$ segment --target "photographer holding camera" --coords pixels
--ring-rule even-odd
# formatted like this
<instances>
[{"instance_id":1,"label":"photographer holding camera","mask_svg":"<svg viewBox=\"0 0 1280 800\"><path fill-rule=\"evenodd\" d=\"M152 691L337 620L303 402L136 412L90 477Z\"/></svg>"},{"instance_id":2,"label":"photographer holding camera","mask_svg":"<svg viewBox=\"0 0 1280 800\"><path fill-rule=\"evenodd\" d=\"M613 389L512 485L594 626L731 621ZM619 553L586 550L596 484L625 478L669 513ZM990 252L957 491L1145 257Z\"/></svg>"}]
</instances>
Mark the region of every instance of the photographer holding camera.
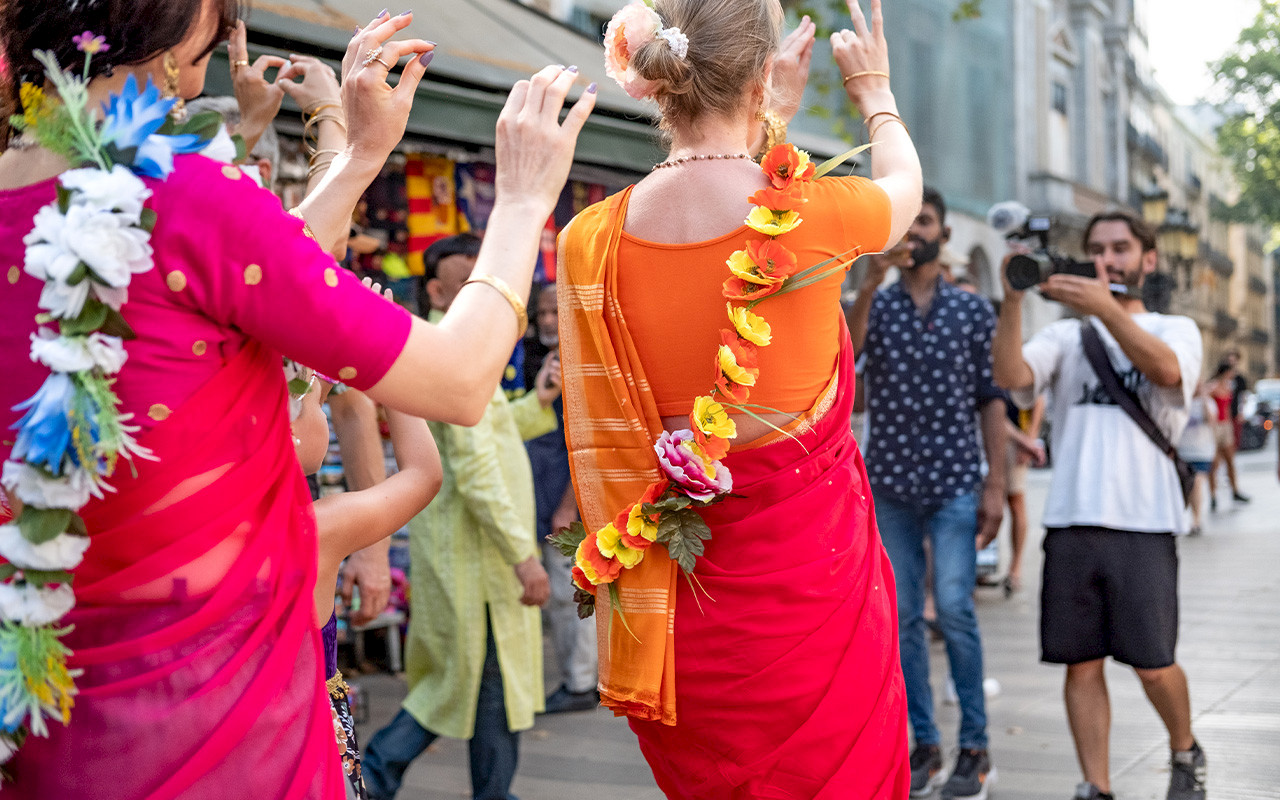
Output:
<instances>
[{"instance_id":1,"label":"photographer holding camera","mask_svg":"<svg viewBox=\"0 0 1280 800\"><path fill-rule=\"evenodd\" d=\"M1174 655L1178 632L1177 557L1173 534L1186 532L1181 464L1172 457L1172 446L1187 422L1189 405L1201 368L1203 342L1192 319L1147 312L1141 297L1141 285L1157 266L1155 233L1146 222L1128 212L1118 211L1093 216L1085 229L1084 245L1096 269L1096 278L1057 271L1041 283L1041 294L1078 312L1084 319L1063 319L1021 344L1023 293L1005 281L1005 296L993 345L995 378L1023 408L1050 389L1055 467L1044 516L1046 528L1040 623L1042 661L1067 665L1064 694L1068 720L1085 780L1076 790L1075 798L1111 798L1109 776L1110 707L1104 672L1106 656L1133 667L1170 734L1172 772L1168 800L1202 800L1205 795L1205 756L1192 735L1188 682Z\"/></svg>"}]
</instances>

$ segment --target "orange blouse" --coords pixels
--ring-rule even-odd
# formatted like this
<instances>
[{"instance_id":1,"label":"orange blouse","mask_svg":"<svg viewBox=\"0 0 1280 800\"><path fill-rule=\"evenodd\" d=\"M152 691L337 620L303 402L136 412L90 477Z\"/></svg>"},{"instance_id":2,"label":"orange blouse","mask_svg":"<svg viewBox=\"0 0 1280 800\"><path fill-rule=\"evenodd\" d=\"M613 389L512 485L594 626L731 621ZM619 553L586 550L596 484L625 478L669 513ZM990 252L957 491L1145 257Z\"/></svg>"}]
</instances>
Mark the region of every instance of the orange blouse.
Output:
<instances>
[{"instance_id":1,"label":"orange blouse","mask_svg":"<svg viewBox=\"0 0 1280 800\"><path fill-rule=\"evenodd\" d=\"M696 396L707 394L715 381L713 356L720 343L720 328L732 328L720 290L729 273L726 260L748 240L769 238L744 226L731 233L708 241L685 244L663 244L642 240L623 232L618 250L618 280L617 299L662 417L689 414ZM796 292L768 299L756 309L773 328L772 344L759 350L760 378L751 395L751 402L789 413L811 409L830 382L840 348L843 316L839 301L844 272L836 272L824 281ZM800 227L779 239L798 256L800 270L852 250L846 258L845 270L859 255L881 251L886 246L890 227L890 205L886 193L872 181L857 177L827 177L809 184Z\"/></svg>"}]
</instances>

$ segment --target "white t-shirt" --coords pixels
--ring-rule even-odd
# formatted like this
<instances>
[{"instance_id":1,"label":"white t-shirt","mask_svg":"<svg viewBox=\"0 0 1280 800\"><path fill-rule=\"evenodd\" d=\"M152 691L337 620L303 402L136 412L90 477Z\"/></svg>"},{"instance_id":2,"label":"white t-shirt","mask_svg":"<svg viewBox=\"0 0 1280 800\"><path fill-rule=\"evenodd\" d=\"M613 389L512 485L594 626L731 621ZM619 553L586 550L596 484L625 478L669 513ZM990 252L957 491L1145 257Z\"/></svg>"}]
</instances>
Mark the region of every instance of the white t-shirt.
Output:
<instances>
[{"instance_id":1,"label":"white t-shirt","mask_svg":"<svg viewBox=\"0 0 1280 800\"><path fill-rule=\"evenodd\" d=\"M1066 319L1047 326L1023 346L1023 355L1034 375L1033 389L1011 393L1016 404L1028 409L1038 394L1051 389L1052 449L1054 468L1044 515L1045 527L1094 526L1141 532L1186 532L1187 522L1179 481L1172 462L1106 393L1083 352L1079 319ZM1170 441L1177 442L1187 422L1189 404L1201 371L1203 345L1196 323L1187 317L1145 313L1132 316L1142 329L1158 337L1175 352L1183 380L1179 386L1170 388L1156 387L1134 367L1105 326L1089 317L1105 344L1113 367L1124 384L1135 390L1142 405Z\"/></svg>"}]
</instances>

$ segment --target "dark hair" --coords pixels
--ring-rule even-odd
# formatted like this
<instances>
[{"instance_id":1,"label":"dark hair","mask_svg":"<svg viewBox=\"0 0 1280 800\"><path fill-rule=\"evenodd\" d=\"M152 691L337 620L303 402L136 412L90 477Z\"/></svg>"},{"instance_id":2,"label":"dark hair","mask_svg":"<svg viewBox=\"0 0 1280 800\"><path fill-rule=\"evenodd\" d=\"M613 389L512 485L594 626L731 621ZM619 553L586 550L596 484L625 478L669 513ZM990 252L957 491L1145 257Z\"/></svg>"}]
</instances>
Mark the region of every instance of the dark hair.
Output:
<instances>
[{"instance_id":1,"label":"dark hair","mask_svg":"<svg viewBox=\"0 0 1280 800\"><path fill-rule=\"evenodd\" d=\"M421 315L425 315L430 309L430 298L425 284L437 277L439 264L446 258L459 255L475 258L480 254L481 240L476 234L464 233L438 240L429 246L424 255L424 272L420 277L418 283L418 303Z\"/></svg>"},{"instance_id":2,"label":"dark hair","mask_svg":"<svg viewBox=\"0 0 1280 800\"><path fill-rule=\"evenodd\" d=\"M111 74L114 67L141 64L180 44L200 18L204 5L203 0L80 0L74 4L63 0L0 0L0 59L4 67L0 74L0 146L7 142L9 134L8 116L20 110L19 87L25 80L44 85L43 66L34 58L34 50L51 51L62 67L83 75L84 56L72 41L72 36L86 30L105 37L110 50L91 59L89 78ZM217 0L218 30L200 57L206 55L228 37L235 24L240 8L238 0Z\"/></svg>"},{"instance_id":3,"label":"dark hair","mask_svg":"<svg viewBox=\"0 0 1280 800\"><path fill-rule=\"evenodd\" d=\"M1155 229L1142 218L1131 212L1123 210L1115 210L1096 214L1090 219L1085 228L1082 240L1082 244L1087 253L1092 231L1097 224L1108 222L1122 222L1127 225L1131 233L1139 242L1143 253L1157 250L1157 242Z\"/></svg>"},{"instance_id":4,"label":"dark hair","mask_svg":"<svg viewBox=\"0 0 1280 800\"><path fill-rule=\"evenodd\" d=\"M1217 379L1229 371L1234 367L1225 361L1221 361L1218 365L1212 379Z\"/></svg>"},{"instance_id":5,"label":"dark hair","mask_svg":"<svg viewBox=\"0 0 1280 800\"><path fill-rule=\"evenodd\" d=\"M938 215L940 224L945 225L947 210L946 203L941 193L933 187L925 186L923 190L923 204L927 204L933 206Z\"/></svg>"}]
</instances>

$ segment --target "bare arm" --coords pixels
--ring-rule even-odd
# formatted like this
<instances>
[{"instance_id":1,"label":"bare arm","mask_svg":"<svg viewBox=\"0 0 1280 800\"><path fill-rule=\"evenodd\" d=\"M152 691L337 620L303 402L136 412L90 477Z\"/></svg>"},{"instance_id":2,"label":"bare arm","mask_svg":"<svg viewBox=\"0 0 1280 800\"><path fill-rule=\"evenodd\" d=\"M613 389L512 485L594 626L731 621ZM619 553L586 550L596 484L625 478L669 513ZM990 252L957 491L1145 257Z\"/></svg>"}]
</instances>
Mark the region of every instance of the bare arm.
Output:
<instances>
[{"instance_id":1,"label":"bare arm","mask_svg":"<svg viewBox=\"0 0 1280 800\"><path fill-rule=\"evenodd\" d=\"M1157 386L1172 388L1182 384L1182 372L1176 354L1172 348L1156 336L1140 327L1130 314L1116 303L1115 308L1098 317L1111 333L1134 366Z\"/></svg>"},{"instance_id":2,"label":"bare arm","mask_svg":"<svg viewBox=\"0 0 1280 800\"><path fill-rule=\"evenodd\" d=\"M333 426L341 452L344 471L349 491L360 491L368 489L386 480L386 467L378 424L376 404L363 393L350 389L342 394L330 395L329 402ZM361 606L356 623L367 622L383 611L389 598L391 586L389 563L390 538L385 538L349 555L342 571L342 595L346 603L351 604L355 587L360 587Z\"/></svg>"},{"instance_id":3,"label":"bare arm","mask_svg":"<svg viewBox=\"0 0 1280 800\"><path fill-rule=\"evenodd\" d=\"M332 591L341 561L350 554L386 539L426 507L440 489L443 473L438 449L424 420L388 409L388 419L399 472L369 488L320 498L314 505L317 520L320 560L316 592L317 607L323 617L324 602L332 602Z\"/></svg>"},{"instance_id":4,"label":"bare arm","mask_svg":"<svg viewBox=\"0 0 1280 800\"><path fill-rule=\"evenodd\" d=\"M992 345L993 365L993 376L997 385L1004 389L1012 391L1028 390L1034 386L1035 376L1030 366L1024 359L1022 349L1022 307L1023 293L1014 290L1005 283L1005 298L1002 304Z\"/></svg>"},{"instance_id":5,"label":"bare arm","mask_svg":"<svg viewBox=\"0 0 1280 800\"><path fill-rule=\"evenodd\" d=\"M881 0L871 1L872 23L870 29L856 0L847 0L855 32L841 31L831 35L833 54L845 80L845 89L865 120L872 121L868 132L872 134L872 178L888 194L891 205L891 223L889 243L901 240L920 210L923 190L921 167L916 149L905 126L892 119L899 115L888 77L868 73L889 73L888 47L885 39Z\"/></svg>"},{"instance_id":6,"label":"bare arm","mask_svg":"<svg viewBox=\"0 0 1280 800\"><path fill-rule=\"evenodd\" d=\"M1003 516L1007 483L1006 468L1007 431L1005 426L1008 422L1003 400L990 400L983 405L979 412L989 472L984 483L982 499L979 509L977 547L981 549L993 541L998 533Z\"/></svg>"}]
</instances>

